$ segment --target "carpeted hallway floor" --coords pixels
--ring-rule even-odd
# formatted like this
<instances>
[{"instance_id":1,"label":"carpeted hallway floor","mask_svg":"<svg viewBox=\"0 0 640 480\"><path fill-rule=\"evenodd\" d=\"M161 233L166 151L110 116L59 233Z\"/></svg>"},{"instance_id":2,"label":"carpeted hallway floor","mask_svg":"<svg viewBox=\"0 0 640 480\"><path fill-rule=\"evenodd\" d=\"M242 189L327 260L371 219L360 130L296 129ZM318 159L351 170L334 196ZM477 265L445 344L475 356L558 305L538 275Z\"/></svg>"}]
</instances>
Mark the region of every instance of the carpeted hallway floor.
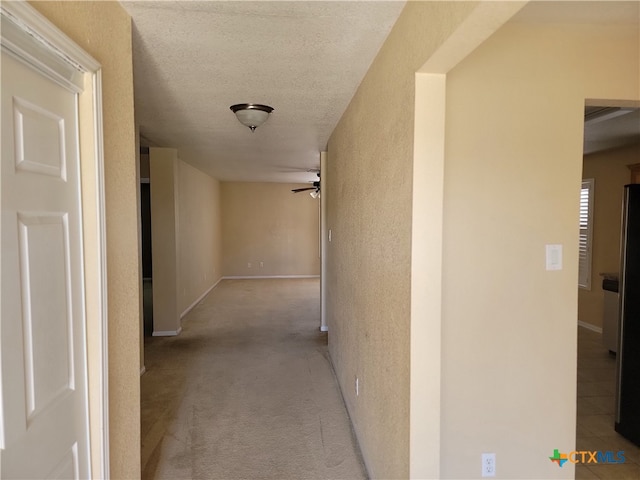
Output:
<instances>
[{"instance_id":1,"label":"carpeted hallway floor","mask_svg":"<svg viewBox=\"0 0 640 480\"><path fill-rule=\"evenodd\" d=\"M367 478L342 399L328 359L326 334L319 333L319 281L315 279L258 279L252 280L223 280L183 321L183 332L177 337L149 337L145 344L145 364L147 371L141 378L142 454L143 479L356 479Z\"/></svg>"}]
</instances>

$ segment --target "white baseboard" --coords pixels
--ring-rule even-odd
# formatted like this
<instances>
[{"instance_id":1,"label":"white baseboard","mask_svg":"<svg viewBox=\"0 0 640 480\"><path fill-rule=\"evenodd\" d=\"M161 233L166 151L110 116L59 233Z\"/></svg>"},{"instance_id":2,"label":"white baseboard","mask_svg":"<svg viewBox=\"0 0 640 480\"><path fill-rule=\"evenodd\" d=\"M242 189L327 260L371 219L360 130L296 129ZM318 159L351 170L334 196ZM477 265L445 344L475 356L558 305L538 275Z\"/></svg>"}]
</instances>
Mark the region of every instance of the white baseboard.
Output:
<instances>
[{"instance_id":1,"label":"white baseboard","mask_svg":"<svg viewBox=\"0 0 640 480\"><path fill-rule=\"evenodd\" d=\"M217 281L210 287L187 308L180 316L181 320L211 292L220 282L224 277L222 277Z\"/></svg>"},{"instance_id":2,"label":"white baseboard","mask_svg":"<svg viewBox=\"0 0 640 480\"><path fill-rule=\"evenodd\" d=\"M156 337L175 336L179 335L182 331L182 327L181 326L178 330L170 331L154 331L152 335L152 336Z\"/></svg>"},{"instance_id":3,"label":"white baseboard","mask_svg":"<svg viewBox=\"0 0 640 480\"><path fill-rule=\"evenodd\" d=\"M320 327L320 331L323 332L328 332L328 326L324 325Z\"/></svg>"},{"instance_id":4,"label":"white baseboard","mask_svg":"<svg viewBox=\"0 0 640 480\"><path fill-rule=\"evenodd\" d=\"M582 327L595 332L602 334L602 328L582 321L578 321L578 326Z\"/></svg>"},{"instance_id":5,"label":"white baseboard","mask_svg":"<svg viewBox=\"0 0 640 480\"><path fill-rule=\"evenodd\" d=\"M146 366L145 368L144 364L140 370L140 376L142 376L146 371Z\"/></svg>"},{"instance_id":6,"label":"white baseboard","mask_svg":"<svg viewBox=\"0 0 640 480\"><path fill-rule=\"evenodd\" d=\"M239 279L295 279L316 278L320 278L320 275L274 275L260 276L257 275L253 276L223 276L222 279L234 279L232 280Z\"/></svg>"}]
</instances>

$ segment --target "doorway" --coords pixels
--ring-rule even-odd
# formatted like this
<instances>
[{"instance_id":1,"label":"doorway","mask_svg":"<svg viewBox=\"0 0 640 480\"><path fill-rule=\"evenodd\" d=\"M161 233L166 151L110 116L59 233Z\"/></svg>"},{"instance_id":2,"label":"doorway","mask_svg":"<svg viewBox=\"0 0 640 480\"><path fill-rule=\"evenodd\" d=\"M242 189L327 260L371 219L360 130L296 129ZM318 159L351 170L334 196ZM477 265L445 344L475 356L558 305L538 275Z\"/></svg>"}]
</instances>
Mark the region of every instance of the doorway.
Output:
<instances>
[{"instance_id":1,"label":"doorway","mask_svg":"<svg viewBox=\"0 0 640 480\"><path fill-rule=\"evenodd\" d=\"M623 451L630 453L638 448L614 431L615 412L617 329L617 292L620 264L620 234L624 185L632 183L633 166L640 157L640 110L636 108L601 106L586 106L585 111L585 129L583 165L583 193L581 205L581 252L578 315L577 403L576 450ZM598 468L579 464L576 468L576 478L586 478ZM637 458L628 454L624 463L637 464ZM590 235L584 234L586 222L591 230ZM585 188L585 183L591 184L591 188Z\"/></svg>"},{"instance_id":2,"label":"doorway","mask_svg":"<svg viewBox=\"0 0 640 480\"><path fill-rule=\"evenodd\" d=\"M143 313L144 335L146 338L152 336L153 330L153 288L152 245L151 210L151 192L150 177L149 154L149 147L140 147L140 162L141 182L140 187L141 209L141 233L142 253L143 289Z\"/></svg>"}]
</instances>

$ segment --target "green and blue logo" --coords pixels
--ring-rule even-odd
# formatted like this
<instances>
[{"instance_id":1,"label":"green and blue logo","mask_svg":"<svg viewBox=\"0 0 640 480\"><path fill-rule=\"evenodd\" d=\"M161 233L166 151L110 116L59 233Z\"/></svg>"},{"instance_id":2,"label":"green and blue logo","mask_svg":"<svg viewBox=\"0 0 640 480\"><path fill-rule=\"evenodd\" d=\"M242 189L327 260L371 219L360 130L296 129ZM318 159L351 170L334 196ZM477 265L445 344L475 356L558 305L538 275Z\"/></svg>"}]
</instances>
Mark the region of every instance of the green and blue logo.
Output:
<instances>
[{"instance_id":1,"label":"green and blue logo","mask_svg":"<svg viewBox=\"0 0 640 480\"><path fill-rule=\"evenodd\" d=\"M553 462L555 462L560 466L558 467L563 467L564 463L568 462L567 461L567 455L565 454L560 453L558 449L554 449L554 455L548 458Z\"/></svg>"}]
</instances>

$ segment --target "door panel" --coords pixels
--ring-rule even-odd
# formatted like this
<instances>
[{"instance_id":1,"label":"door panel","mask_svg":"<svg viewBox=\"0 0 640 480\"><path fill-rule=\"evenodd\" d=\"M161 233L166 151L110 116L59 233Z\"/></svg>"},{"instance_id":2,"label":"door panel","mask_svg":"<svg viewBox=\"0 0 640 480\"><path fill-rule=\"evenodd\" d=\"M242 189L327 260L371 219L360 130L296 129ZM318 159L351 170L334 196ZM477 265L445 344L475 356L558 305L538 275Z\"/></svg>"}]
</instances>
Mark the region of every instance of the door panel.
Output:
<instances>
[{"instance_id":1,"label":"door panel","mask_svg":"<svg viewBox=\"0 0 640 480\"><path fill-rule=\"evenodd\" d=\"M87 405L86 353L80 181L78 146L78 96L3 52L2 57L2 156L1 179L2 221L2 287L0 335L1 351L1 391L4 447L0 465L2 478L86 478L90 477Z\"/></svg>"},{"instance_id":2,"label":"door panel","mask_svg":"<svg viewBox=\"0 0 640 480\"><path fill-rule=\"evenodd\" d=\"M64 140L65 140L64 119L50 112L19 98L13 98L14 119L15 157L17 170L28 171L50 175L66 180ZM42 140L35 142L30 141L34 136Z\"/></svg>"},{"instance_id":3,"label":"door panel","mask_svg":"<svg viewBox=\"0 0 640 480\"><path fill-rule=\"evenodd\" d=\"M73 290L66 260L69 256L67 215L36 215L28 216L18 213L21 281L23 312L23 334L25 366L25 380L27 407L27 423L31 422L38 413L45 411L48 405L71 392L74 388L72 343L69 338L73 331L71 312L69 308L68 293Z\"/></svg>"}]
</instances>

